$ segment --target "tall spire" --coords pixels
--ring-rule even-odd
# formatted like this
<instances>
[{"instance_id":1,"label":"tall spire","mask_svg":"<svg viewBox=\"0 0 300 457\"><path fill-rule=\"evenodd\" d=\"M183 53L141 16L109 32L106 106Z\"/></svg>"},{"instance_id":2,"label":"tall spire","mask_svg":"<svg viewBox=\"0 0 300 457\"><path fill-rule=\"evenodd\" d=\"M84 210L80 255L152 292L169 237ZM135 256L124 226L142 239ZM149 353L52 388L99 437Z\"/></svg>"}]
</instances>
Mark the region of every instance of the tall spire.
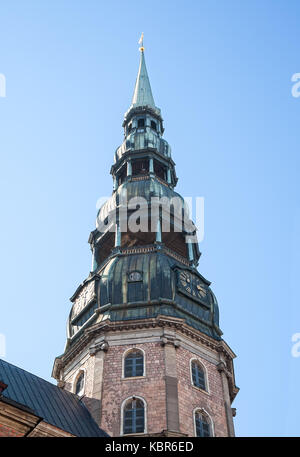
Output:
<instances>
[{"instance_id":1,"label":"tall spire","mask_svg":"<svg viewBox=\"0 0 300 457\"><path fill-rule=\"evenodd\" d=\"M137 77L131 106L137 107L140 106L145 106L147 105L155 108L155 104L151 88L146 66L144 54L143 37L143 33L140 40L141 45L140 50L141 54L140 59L140 63Z\"/></svg>"}]
</instances>

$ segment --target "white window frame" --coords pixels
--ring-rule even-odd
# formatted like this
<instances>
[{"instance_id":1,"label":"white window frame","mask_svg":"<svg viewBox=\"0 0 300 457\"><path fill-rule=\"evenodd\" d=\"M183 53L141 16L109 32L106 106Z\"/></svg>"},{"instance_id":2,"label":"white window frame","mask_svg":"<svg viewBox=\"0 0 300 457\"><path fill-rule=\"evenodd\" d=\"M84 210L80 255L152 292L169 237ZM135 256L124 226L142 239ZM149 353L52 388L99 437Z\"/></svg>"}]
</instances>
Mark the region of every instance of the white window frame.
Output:
<instances>
[{"instance_id":1,"label":"white window frame","mask_svg":"<svg viewBox=\"0 0 300 457\"><path fill-rule=\"evenodd\" d=\"M197 407L193 410L193 414L194 432L194 436L197 437L196 424L196 422L195 417L197 412L198 412L202 413L208 417L210 421L211 433L211 437L215 437L214 427L214 423L209 413L202 407ZM198 438L200 438L199 436Z\"/></svg>"},{"instance_id":2,"label":"white window frame","mask_svg":"<svg viewBox=\"0 0 300 457\"><path fill-rule=\"evenodd\" d=\"M202 392L207 393L205 394L210 394L207 369L203 362L198 358L196 357L192 357L190 360L190 375L191 385L195 388ZM205 390L199 387L194 385L193 381L192 370L192 363L195 362L196 362L200 364L203 369L204 374L205 382L206 389Z\"/></svg>"},{"instance_id":3,"label":"white window frame","mask_svg":"<svg viewBox=\"0 0 300 457\"><path fill-rule=\"evenodd\" d=\"M146 376L146 356L145 352L142 348L138 347L133 347L128 349L123 353L122 358L122 379L126 379L127 380L132 379L141 378ZM125 359L128 354L133 351L137 351L137 350L142 352L143 354L143 374L142 376L132 377L125 377Z\"/></svg>"},{"instance_id":4,"label":"white window frame","mask_svg":"<svg viewBox=\"0 0 300 457\"><path fill-rule=\"evenodd\" d=\"M77 373L74 379L73 388L73 393L80 397L81 397L85 394L86 380L86 369L84 368L80 368ZM79 378L82 373L83 373L84 377L83 387L79 394L76 394L76 388L77 382Z\"/></svg>"},{"instance_id":5,"label":"white window frame","mask_svg":"<svg viewBox=\"0 0 300 457\"><path fill-rule=\"evenodd\" d=\"M126 398L122 403L121 408L121 415L120 432L120 436L121 436L142 435L147 433L147 404L146 400L142 397L135 395L131 395L131 396ZM124 434L123 427L124 413L124 409L127 402L133 399L137 399L142 401L144 405L144 430L143 432L128 434Z\"/></svg>"}]
</instances>

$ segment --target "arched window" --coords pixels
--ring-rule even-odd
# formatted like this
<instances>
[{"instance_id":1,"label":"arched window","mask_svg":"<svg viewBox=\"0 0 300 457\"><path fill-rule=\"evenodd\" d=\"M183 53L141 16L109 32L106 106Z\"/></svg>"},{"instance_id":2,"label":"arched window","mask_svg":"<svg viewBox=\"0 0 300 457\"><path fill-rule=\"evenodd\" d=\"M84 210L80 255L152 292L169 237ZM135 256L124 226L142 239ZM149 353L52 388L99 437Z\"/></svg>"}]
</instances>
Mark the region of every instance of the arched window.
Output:
<instances>
[{"instance_id":1,"label":"arched window","mask_svg":"<svg viewBox=\"0 0 300 457\"><path fill-rule=\"evenodd\" d=\"M78 395L82 395L84 391L84 372L81 372L78 377L76 381L75 390L75 394Z\"/></svg>"},{"instance_id":2,"label":"arched window","mask_svg":"<svg viewBox=\"0 0 300 457\"><path fill-rule=\"evenodd\" d=\"M203 367L198 361L194 360L191 362L192 380L193 386L203 389L203 390L207 390L205 375L205 372Z\"/></svg>"},{"instance_id":3,"label":"arched window","mask_svg":"<svg viewBox=\"0 0 300 457\"><path fill-rule=\"evenodd\" d=\"M144 402L140 399L133 397L127 401L124 406L123 415L123 434L141 433L145 433L145 409Z\"/></svg>"},{"instance_id":4,"label":"arched window","mask_svg":"<svg viewBox=\"0 0 300 457\"><path fill-rule=\"evenodd\" d=\"M125 356L124 365L124 376L125 378L130 377L144 376L144 356L142 351L138 350L132 350Z\"/></svg>"},{"instance_id":5,"label":"arched window","mask_svg":"<svg viewBox=\"0 0 300 457\"><path fill-rule=\"evenodd\" d=\"M195 426L196 436L199 437L208 437L213 436L212 429L212 424L210 419L208 415L202 410L197 410L195 413Z\"/></svg>"}]
</instances>

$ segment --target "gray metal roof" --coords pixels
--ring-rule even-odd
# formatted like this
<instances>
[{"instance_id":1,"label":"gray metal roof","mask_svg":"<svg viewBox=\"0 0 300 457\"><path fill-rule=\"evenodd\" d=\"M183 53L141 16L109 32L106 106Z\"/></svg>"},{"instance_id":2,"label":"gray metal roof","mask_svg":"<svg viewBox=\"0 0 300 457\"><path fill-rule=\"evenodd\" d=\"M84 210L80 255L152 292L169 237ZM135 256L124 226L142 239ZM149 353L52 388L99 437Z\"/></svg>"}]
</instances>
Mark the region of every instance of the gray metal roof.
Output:
<instances>
[{"instance_id":1,"label":"gray metal roof","mask_svg":"<svg viewBox=\"0 0 300 457\"><path fill-rule=\"evenodd\" d=\"M137 106L149 106L155 108L154 98L153 97L150 83L145 62L144 53L145 52L141 51L140 63L137 77L135 87L134 94L132 100L132 106L136 107Z\"/></svg>"},{"instance_id":2,"label":"gray metal roof","mask_svg":"<svg viewBox=\"0 0 300 457\"><path fill-rule=\"evenodd\" d=\"M47 381L18 367L0 359L0 380L7 384L7 388L2 392L2 396L31 409L34 414L41 418L46 422L79 437L101 437L108 436L105 432L101 430L93 419L83 402L74 394L62 389Z\"/></svg>"}]
</instances>

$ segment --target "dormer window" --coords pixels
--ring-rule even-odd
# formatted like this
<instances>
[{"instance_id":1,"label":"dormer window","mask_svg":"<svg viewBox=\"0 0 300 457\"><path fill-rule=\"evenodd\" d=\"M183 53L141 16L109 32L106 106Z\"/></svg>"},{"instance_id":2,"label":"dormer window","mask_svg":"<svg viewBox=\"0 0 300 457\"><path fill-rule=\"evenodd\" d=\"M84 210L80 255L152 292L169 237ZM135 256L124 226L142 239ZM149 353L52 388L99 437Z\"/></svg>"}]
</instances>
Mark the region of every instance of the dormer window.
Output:
<instances>
[{"instance_id":1,"label":"dormer window","mask_svg":"<svg viewBox=\"0 0 300 457\"><path fill-rule=\"evenodd\" d=\"M157 125L155 121L151 121L151 129L155 130L156 132L157 130Z\"/></svg>"},{"instance_id":2,"label":"dormer window","mask_svg":"<svg viewBox=\"0 0 300 457\"><path fill-rule=\"evenodd\" d=\"M145 120L144 118L140 118L139 120L138 118L138 128L143 128L145 125Z\"/></svg>"}]
</instances>

